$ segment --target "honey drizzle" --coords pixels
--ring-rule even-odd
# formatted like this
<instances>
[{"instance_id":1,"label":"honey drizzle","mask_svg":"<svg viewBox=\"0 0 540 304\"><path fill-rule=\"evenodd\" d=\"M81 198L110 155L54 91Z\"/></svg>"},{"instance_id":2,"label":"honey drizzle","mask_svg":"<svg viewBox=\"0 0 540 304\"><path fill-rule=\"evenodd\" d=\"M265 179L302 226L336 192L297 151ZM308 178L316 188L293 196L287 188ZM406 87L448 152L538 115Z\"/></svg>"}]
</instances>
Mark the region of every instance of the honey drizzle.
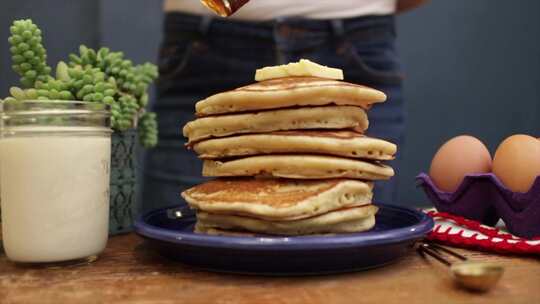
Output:
<instances>
[{"instance_id":1,"label":"honey drizzle","mask_svg":"<svg viewBox=\"0 0 540 304\"><path fill-rule=\"evenodd\" d=\"M248 2L250 0L201 0L202 4L214 12L218 15L222 17L226 17L230 16L235 13L238 9Z\"/></svg>"}]
</instances>

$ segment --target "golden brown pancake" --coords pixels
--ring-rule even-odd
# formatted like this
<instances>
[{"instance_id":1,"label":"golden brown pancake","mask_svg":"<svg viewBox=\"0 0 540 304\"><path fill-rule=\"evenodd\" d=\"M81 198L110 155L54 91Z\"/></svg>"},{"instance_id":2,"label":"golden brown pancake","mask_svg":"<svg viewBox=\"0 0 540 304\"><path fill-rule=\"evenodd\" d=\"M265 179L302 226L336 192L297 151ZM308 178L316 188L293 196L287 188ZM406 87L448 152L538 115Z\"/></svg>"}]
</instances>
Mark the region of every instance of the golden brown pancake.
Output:
<instances>
[{"instance_id":1,"label":"golden brown pancake","mask_svg":"<svg viewBox=\"0 0 540 304\"><path fill-rule=\"evenodd\" d=\"M333 179L325 180L298 180L276 179L232 178L224 178L211 181L192 187L181 194L191 207L197 210L209 213L240 215L256 218L277 221L288 221L306 218L325 213L329 211L347 207L371 204L373 184L356 180Z\"/></svg>"},{"instance_id":2,"label":"golden brown pancake","mask_svg":"<svg viewBox=\"0 0 540 304\"><path fill-rule=\"evenodd\" d=\"M303 106L342 105L358 106L367 109L374 103L378 103L386 101L386 95L382 92L365 86L334 80L312 77L286 77L259 82L230 91L217 94L196 103L196 115L201 116L273 109Z\"/></svg>"},{"instance_id":3,"label":"golden brown pancake","mask_svg":"<svg viewBox=\"0 0 540 304\"><path fill-rule=\"evenodd\" d=\"M255 113L228 115L205 117L194 120L185 125L183 129L183 135L189 138L190 143L213 137L222 137L236 134L257 133L263 133L284 130L315 129L354 129L359 132L363 132L368 128L369 122L366 114L364 110L358 107L350 106L327 106L323 107L312 107L266 111Z\"/></svg>"},{"instance_id":4,"label":"golden brown pancake","mask_svg":"<svg viewBox=\"0 0 540 304\"><path fill-rule=\"evenodd\" d=\"M302 130L298 131L284 131L261 134L250 134L205 140L197 143L192 147L201 159L217 159L221 158L267 154L284 154L288 153L313 154L324 154L347 157L380 160L392 160L396 151L396 145L383 140L365 136L357 132L345 130L334 131L326 130Z\"/></svg>"},{"instance_id":5,"label":"golden brown pancake","mask_svg":"<svg viewBox=\"0 0 540 304\"><path fill-rule=\"evenodd\" d=\"M205 233L208 229L239 230L243 230L251 232L281 235L299 235L310 234L333 233L348 233L364 231L371 229L375 224L375 214L379 208L373 205L342 209L303 219L290 221L271 221L241 216L230 215L214 214L203 212L197 212L197 218L196 231Z\"/></svg>"},{"instance_id":6,"label":"golden brown pancake","mask_svg":"<svg viewBox=\"0 0 540 304\"><path fill-rule=\"evenodd\" d=\"M196 233L205 234L219 236L226 236L247 237L256 237L258 233L236 230L228 230L216 228L206 227L201 227L201 225L197 223L196 224L193 231Z\"/></svg>"},{"instance_id":7,"label":"golden brown pancake","mask_svg":"<svg viewBox=\"0 0 540 304\"><path fill-rule=\"evenodd\" d=\"M387 180L395 174L391 167L384 165L360 160L330 156L314 155L284 155L271 155L251 156L244 158L229 160L218 161L212 160L205 160L203 164L203 176L216 177L239 176L267 176L297 179L311 179L344 178L368 180Z\"/></svg>"}]
</instances>

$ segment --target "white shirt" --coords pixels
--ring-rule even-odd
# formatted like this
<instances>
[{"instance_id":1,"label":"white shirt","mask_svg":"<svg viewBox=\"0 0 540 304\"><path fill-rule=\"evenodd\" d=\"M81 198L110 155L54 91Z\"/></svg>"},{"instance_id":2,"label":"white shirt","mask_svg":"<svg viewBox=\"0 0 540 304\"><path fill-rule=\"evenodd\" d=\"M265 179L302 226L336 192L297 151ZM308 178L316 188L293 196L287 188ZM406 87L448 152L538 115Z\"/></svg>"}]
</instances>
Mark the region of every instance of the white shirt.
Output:
<instances>
[{"instance_id":1,"label":"white shirt","mask_svg":"<svg viewBox=\"0 0 540 304\"><path fill-rule=\"evenodd\" d=\"M245 5L230 18L240 20L269 20L284 17L289 17L293 16L314 19L326 19L345 18L372 15L382 15L393 14L396 9L396 0L251 0ZM201 15L214 14L201 4L199 0L165 0L164 6L166 11L177 11Z\"/></svg>"}]
</instances>

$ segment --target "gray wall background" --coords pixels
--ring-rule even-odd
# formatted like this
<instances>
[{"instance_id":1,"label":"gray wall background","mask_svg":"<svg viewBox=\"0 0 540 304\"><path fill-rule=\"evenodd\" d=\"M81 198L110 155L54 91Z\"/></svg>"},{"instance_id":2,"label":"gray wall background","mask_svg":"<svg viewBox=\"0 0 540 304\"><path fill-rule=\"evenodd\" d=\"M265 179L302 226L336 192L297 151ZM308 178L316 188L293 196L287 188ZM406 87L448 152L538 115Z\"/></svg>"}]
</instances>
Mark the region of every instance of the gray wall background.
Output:
<instances>
[{"instance_id":1,"label":"gray wall background","mask_svg":"<svg viewBox=\"0 0 540 304\"><path fill-rule=\"evenodd\" d=\"M415 11L404 14L398 18L398 44L406 74L405 93L408 114L406 144L400 151L403 155L403 166L398 174L401 200L397 204L408 205L425 204L426 200L420 190L416 189L414 178L417 173L428 169L433 154L441 143L453 136L466 133L480 137L493 152L499 142L512 133L525 133L540 136L540 17L540 1L534 0L506 1L502 0L435 0ZM139 0L47 0L1 0L0 5L0 95L6 95L9 86L16 83L17 77L11 72L7 39L11 20L18 18L32 18L43 28L51 62L64 58L81 43L96 47L102 45L121 50L136 61L155 61L159 44L162 20L161 1Z\"/></svg>"}]
</instances>

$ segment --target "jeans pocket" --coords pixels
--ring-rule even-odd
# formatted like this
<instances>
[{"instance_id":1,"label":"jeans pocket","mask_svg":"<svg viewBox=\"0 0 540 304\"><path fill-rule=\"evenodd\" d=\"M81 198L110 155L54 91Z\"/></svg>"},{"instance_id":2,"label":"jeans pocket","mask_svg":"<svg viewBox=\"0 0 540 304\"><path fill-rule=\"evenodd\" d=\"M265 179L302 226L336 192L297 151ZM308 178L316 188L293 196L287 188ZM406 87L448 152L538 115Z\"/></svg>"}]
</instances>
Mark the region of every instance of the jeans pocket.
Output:
<instances>
[{"instance_id":1,"label":"jeans pocket","mask_svg":"<svg viewBox=\"0 0 540 304\"><path fill-rule=\"evenodd\" d=\"M349 66L347 78L352 81L376 86L379 85L400 85L403 80L403 76L400 70L399 64L396 57L393 53L392 49L388 47L362 49L354 44L346 41L341 51L346 58Z\"/></svg>"}]
</instances>

